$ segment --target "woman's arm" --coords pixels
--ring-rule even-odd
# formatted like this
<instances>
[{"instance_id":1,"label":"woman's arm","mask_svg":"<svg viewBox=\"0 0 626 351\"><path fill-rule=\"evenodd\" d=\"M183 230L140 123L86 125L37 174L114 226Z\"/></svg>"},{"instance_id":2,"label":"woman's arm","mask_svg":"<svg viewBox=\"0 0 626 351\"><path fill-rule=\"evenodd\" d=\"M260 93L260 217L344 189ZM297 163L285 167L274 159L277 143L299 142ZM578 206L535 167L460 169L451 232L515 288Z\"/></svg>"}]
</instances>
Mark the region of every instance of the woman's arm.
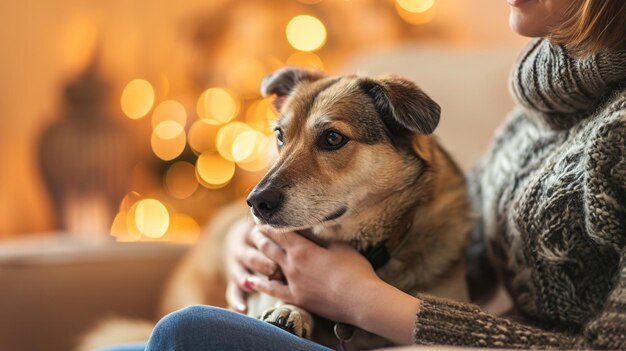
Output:
<instances>
[{"instance_id":1,"label":"woman's arm","mask_svg":"<svg viewBox=\"0 0 626 351\"><path fill-rule=\"evenodd\" d=\"M258 231L254 240L261 251L281 266L289 284L250 277L252 288L297 305L331 320L350 324L384 337L397 344L415 343L478 347L524 348L572 348L601 346L617 349L626 348L626 310L626 259L622 256L621 274L604 311L593 322L586 326L584 335L571 335L547 331L518 323L486 313L475 305L456 302L427 295L410 296L380 280L376 275L367 261L357 252L347 245L333 244L325 249L294 233L269 233L269 238Z\"/></svg>"}]
</instances>

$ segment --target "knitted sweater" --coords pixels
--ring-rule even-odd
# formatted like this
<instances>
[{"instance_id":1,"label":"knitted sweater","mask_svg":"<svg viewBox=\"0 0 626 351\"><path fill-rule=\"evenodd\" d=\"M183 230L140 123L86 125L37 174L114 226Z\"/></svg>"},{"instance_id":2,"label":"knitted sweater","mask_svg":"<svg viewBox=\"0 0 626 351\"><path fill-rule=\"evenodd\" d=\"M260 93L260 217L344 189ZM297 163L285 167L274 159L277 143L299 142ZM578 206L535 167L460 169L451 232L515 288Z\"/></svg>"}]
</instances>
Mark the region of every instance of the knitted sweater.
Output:
<instances>
[{"instance_id":1,"label":"knitted sweater","mask_svg":"<svg viewBox=\"0 0 626 351\"><path fill-rule=\"evenodd\" d=\"M593 348L626 349L626 52L601 53L585 59L573 59L560 47L541 39L532 41L520 57L511 77L512 91L521 106L512 112L498 132L490 150L468 177L476 211L480 216L477 226L491 263L525 320L525 324L485 313L475 306L422 295L413 333L415 343L508 348Z\"/></svg>"}]
</instances>

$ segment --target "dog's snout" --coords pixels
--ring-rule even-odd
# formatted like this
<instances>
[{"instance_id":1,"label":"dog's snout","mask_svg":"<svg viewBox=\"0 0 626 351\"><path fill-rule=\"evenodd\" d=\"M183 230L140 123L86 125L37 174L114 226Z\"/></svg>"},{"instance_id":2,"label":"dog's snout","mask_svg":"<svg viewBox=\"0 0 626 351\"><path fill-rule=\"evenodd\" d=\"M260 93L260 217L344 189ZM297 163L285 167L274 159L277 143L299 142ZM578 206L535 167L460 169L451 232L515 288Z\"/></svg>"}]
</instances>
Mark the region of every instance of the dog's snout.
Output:
<instances>
[{"instance_id":1,"label":"dog's snout","mask_svg":"<svg viewBox=\"0 0 626 351\"><path fill-rule=\"evenodd\" d=\"M279 189L273 188L268 188L261 191L254 191L247 197L247 204L252 207L256 215L266 220L267 220L281 208L284 197L283 193Z\"/></svg>"}]
</instances>

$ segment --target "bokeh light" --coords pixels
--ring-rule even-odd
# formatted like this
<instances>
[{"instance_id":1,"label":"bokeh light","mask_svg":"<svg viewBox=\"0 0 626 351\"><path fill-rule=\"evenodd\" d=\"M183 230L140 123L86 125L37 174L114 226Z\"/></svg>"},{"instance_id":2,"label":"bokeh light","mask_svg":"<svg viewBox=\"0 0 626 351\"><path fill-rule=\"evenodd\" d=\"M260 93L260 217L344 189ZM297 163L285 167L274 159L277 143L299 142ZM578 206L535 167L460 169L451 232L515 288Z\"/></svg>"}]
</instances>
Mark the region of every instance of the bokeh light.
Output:
<instances>
[{"instance_id":1,"label":"bokeh light","mask_svg":"<svg viewBox=\"0 0 626 351\"><path fill-rule=\"evenodd\" d=\"M152 238L160 238L167 232L170 222L170 217L167 208L159 201L155 199L143 199L138 202L134 210L134 223L140 233Z\"/></svg>"},{"instance_id":2,"label":"bokeh light","mask_svg":"<svg viewBox=\"0 0 626 351\"><path fill-rule=\"evenodd\" d=\"M238 114L239 108L239 102L233 93L221 88L209 88L200 95L196 106L198 117L204 119L212 124L219 125L227 123L233 119Z\"/></svg>"},{"instance_id":3,"label":"bokeh light","mask_svg":"<svg viewBox=\"0 0 626 351\"><path fill-rule=\"evenodd\" d=\"M152 117L152 127L155 128L162 122L167 121L175 121L183 127L186 125L187 118L187 114L184 106L180 102L173 100L167 100L158 104L154 110Z\"/></svg>"},{"instance_id":4,"label":"bokeh light","mask_svg":"<svg viewBox=\"0 0 626 351\"><path fill-rule=\"evenodd\" d=\"M269 72L261 61L251 58L245 58L235 61L229 68L226 77L227 86L243 95L245 97L252 98L259 95L259 88L263 77Z\"/></svg>"},{"instance_id":5,"label":"bokeh light","mask_svg":"<svg viewBox=\"0 0 626 351\"><path fill-rule=\"evenodd\" d=\"M263 142L263 139L267 138L264 134L258 131L254 130L251 130L240 133L234 140L232 146L232 151L231 153L234 161L238 163L244 163L253 161L256 155L256 151L258 146Z\"/></svg>"},{"instance_id":6,"label":"bokeh light","mask_svg":"<svg viewBox=\"0 0 626 351\"><path fill-rule=\"evenodd\" d=\"M244 135L249 132L242 133L235 141L233 148L237 148L242 150L234 150L233 153L237 155L241 159L237 162L237 166L243 170L250 172L257 172L266 169L270 165L272 158L272 151L276 151L273 137L269 137L256 131L252 131L249 133L256 133L253 135ZM248 154L249 149L253 145L252 153Z\"/></svg>"},{"instance_id":7,"label":"bokeh light","mask_svg":"<svg viewBox=\"0 0 626 351\"><path fill-rule=\"evenodd\" d=\"M167 161L171 160L179 156L183 151L185 147L186 143L186 135L182 132L178 134L174 137L169 139L164 138L157 134L156 130L152 133L151 140L151 147L154 154L161 159ZM167 130L167 137L171 131ZM175 125L179 125L174 122L171 122ZM168 122L162 122L162 123L158 125ZM165 131L162 133L166 133Z\"/></svg>"},{"instance_id":8,"label":"bokeh light","mask_svg":"<svg viewBox=\"0 0 626 351\"><path fill-rule=\"evenodd\" d=\"M312 52L306 52L298 51L289 56L286 62L286 65L293 66L316 69L320 70L324 70L324 64L319 56Z\"/></svg>"},{"instance_id":9,"label":"bokeh light","mask_svg":"<svg viewBox=\"0 0 626 351\"><path fill-rule=\"evenodd\" d=\"M290 20L286 27L286 33L287 39L291 46L300 51L314 51L323 46L326 40L327 33L324 24L318 19L312 16L306 15L299 15Z\"/></svg>"},{"instance_id":10,"label":"bokeh light","mask_svg":"<svg viewBox=\"0 0 626 351\"><path fill-rule=\"evenodd\" d=\"M428 23L433 20L435 14L434 7L434 0L397 0L395 3L396 10L400 17L407 22L416 25L422 25Z\"/></svg>"},{"instance_id":11,"label":"bokeh light","mask_svg":"<svg viewBox=\"0 0 626 351\"><path fill-rule=\"evenodd\" d=\"M218 155L211 153L203 153L198 157L196 165L196 171L198 179L202 185L208 188L215 189L226 186L230 181L234 175L235 170L235 166L234 162L224 159Z\"/></svg>"},{"instance_id":12,"label":"bokeh light","mask_svg":"<svg viewBox=\"0 0 626 351\"><path fill-rule=\"evenodd\" d=\"M232 149L233 143L236 137L241 133L245 131L251 130L251 127L246 124L242 122L235 121L228 124L220 128L217 134L216 145L217 150L220 155L225 159L229 161L234 161L232 153Z\"/></svg>"},{"instance_id":13,"label":"bokeh light","mask_svg":"<svg viewBox=\"0 0 626 351\"><path fill-rule=\"evenodd\" d=\"M434 0L396 0L397 5L403 9L409 12L414 13L420 13L428 11L434 4Z\"/></svg>"},{"instance_id":14,"label":"bokeh light","mask_svg":"<svg viewBox=\"0 0 626 351\"><path fill-rule=\"evenodd\" d=\"M195 153L200 154L207 151L216 151L216 144L217 134L219 130L219 126L214 125L203 119L198 119L193 123L188 132L188 144Z\"/></svg>"},{"instance_id":15,"label":"bokeh light","mask_svg":"<svg viewBox=\"0 0 626 351\"><path fill-rule=\"evenodd\" d=\"M138 119L147 115L152 108L155 97L153 86L147 81L142 79L135 79L128 83L124 89L121 96L121 107L124 114L131 119Z\"/></svg>"},{"instance_id":16,"label":"bokeh light","mask_svg":"<svg viewBox=\"0 0 626 351\"><path fill-rule=\"evenodd\" d=\"M164 179L165 187L168 193L175 198L180 199L185 199L189 197L197 190L198 186L194 166L190 163L182 161L178 161L171 165L167 171Z\"/></svg>"},{"instance_id":17,"label":"bokeh light","mask_svg":"<svg viewBox=\"0 0 626 351\"><path fill-rule=\"evenodd\" d=\"M165 238L169 241L180 243L187 243L191 244L196 242L200 235L201 230L200 226L191 216L181 213L177 213L171 216L170 228Z\"/></svg>"},{"instance_id":18,"label":"bokeh light","mask_svg":"<svg viewBox=\"0 0 626 351\"><path fill-rule=\"evenodd\" d=\"M124 197L120 203L120 212L126 212L130 211L130 209L137 201L141 200L141 196L138 192L134 191L129 191Z\"/></svg>"},{"instance_id":19,"label":"bokeh light","mask_svg":"<svg viewBox=\"0 0 626 351\"><path fill-rule=\"evenodd\" d=\"M166 120L159 123L154 129L154 134L160 138L167 140L173 139L179 135L184 132L183 126L176 121L170 120Z\"/></svg>"},{"instance_id":20,"label":"bokeh light","mask_svg":"<svg viewBox=\"0 0 626 351\"><path fill-rule=\"evenodd\" d=\"M245 122L256 130L266 134L272 134L272 125L277 120L278 116L272 105L273 97L269 97L253 102L247 109L245 116Z\"/></svg>"},{"instance_id":21,"label":"bokeh light","mask_svg":"<svg viewBox=\"0 0 626 351\"><path fill-rule=\"evenodd\" d=\"M137 231L134 225L130 228L127 224L128 223L127 212L125 211L119 211L116 215L113 221L110 232L111 236L115 237L116 241L123 242L131 242L139 240L141 237L141 232Z\"/></svg>"}]
</instances>

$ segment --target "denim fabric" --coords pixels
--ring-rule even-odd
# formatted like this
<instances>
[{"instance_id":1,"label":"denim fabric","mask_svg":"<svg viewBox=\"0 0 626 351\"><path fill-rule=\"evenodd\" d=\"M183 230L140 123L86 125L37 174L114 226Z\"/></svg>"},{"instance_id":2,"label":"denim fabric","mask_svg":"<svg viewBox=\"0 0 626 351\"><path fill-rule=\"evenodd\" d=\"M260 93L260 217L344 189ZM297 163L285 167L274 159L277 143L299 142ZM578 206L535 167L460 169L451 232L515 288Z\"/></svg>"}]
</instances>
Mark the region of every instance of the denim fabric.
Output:
<instances>
[{"instance_id":1,"label":"denim fabric","mask_svg":"<svg viewBox=\"0 0 626 351\"><path fill-rule=\"evenodd\" d=\"M91 351L144 351L147 344L147 342L143 341L145 342L137 342L121 344L109 347L105 347L96 349Z\"/></svg>"},{"instance_id":2,"label":"denim fabric","mask_svg":"<svg viewBox=\"0 0 626 351\"><path fill-rule=\"evenodd\" d=\"M256 351L285 350L330 351L330 349L305 339L293 335L277 327L250 317L237 313L219 308L208 306L192 306L169 314L159 321L155 327L146 347L146 351L177 350L195 351L206 350L225 350ZM131 351L142 350L138 348Z\"/></svg>"}]
</instances>

